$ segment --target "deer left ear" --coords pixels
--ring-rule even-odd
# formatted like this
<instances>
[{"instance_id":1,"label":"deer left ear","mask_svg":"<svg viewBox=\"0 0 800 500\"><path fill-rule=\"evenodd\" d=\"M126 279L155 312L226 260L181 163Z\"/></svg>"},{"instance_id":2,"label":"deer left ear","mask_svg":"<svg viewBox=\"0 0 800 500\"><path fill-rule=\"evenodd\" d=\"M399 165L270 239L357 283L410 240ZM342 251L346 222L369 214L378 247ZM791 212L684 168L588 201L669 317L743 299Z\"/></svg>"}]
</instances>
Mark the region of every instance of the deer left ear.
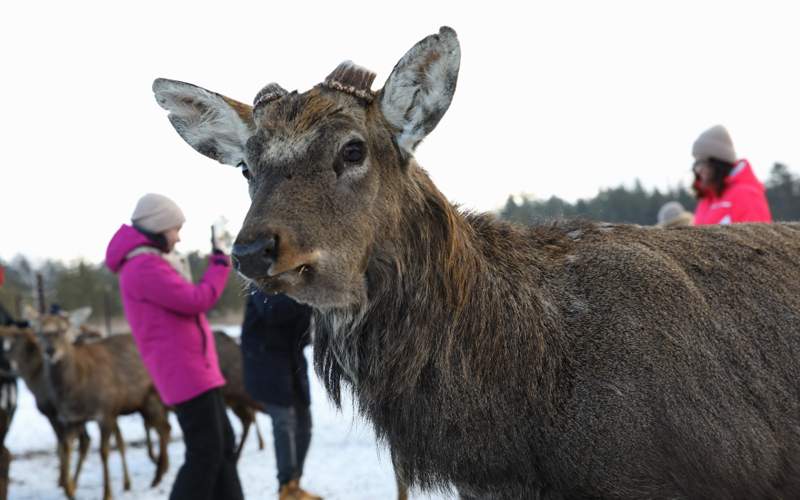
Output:
<instances>
[{"instance_id":1,"label":"deer left ear","mask_svg":"<svg viewBox=\"0 0 800 500\"><path fill-rule=\"evenodd\" d=\"M70 312L69 315L69 320L70 324L73 328L77 329L86 322L91 315L92 311L91 307L83 307Z\"/></svg>"},{"instance_id":2,"label":"deer left ear","mask_svg":"<svg viewBox=\"0 0 800 500\"><path fill-rule=\"evenodd\" d=\"M178 81L159 78L153 82L153 91L159 105L170 112L168 118L175 129L184 140L197 151L206 156L228 165L238 166L245 161L245 143L254 132L255 128L252 116L252 107L229 98L194 85Z\"/></svg>"},{"instance_id":3,"label":"deer left ear","mask_svg":"<svg viewBox=\"0 0 800 500\"><path fill-rule=\"evenodd\" d=\"M460 47L455 31L448 27L442 27L438 34L431 35L422 40L406 53L396 65L383 88L380 99L380 110L389 123L397 129L396 140L399 146L408 153L412 153L422 139L433 130L449 107L455 90L460 63Z\"/></svg>"},{"instance_id":4,"label":"deer left ear","mask_svg":"<svg viewBox=\"0 0 800 500\"><path fill-rule=\"evenodd\" d=\"M37 331L40 327L41 321L41 316L37 310L29 304L26 304L23 309L22 317L31 324Z\"/></svg>"}]
</instances>

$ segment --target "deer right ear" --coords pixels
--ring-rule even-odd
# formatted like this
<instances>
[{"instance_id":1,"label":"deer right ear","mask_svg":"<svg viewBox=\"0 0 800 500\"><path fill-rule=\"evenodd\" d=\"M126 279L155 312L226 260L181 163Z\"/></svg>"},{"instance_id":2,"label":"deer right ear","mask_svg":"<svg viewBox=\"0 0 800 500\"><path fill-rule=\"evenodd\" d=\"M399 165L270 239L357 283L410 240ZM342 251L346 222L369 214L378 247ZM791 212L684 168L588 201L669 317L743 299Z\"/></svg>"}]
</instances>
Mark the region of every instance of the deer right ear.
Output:
<instances>
[{"instance_id":1,"label":"deer right ear","mask_svg":"<svg viewBox=\"0 0 800 500\"><path fill-rule=\"evenodd\" d=\"M22 313L22 317L32 325L38 329L39 324L41 319L38 311L34 307L29 304L26 304L23 309Z\"/></svg>"},{"instance_id":2,"label":"deer right ear","mask_svg":"<svg viewBox=\"0 0 800 500\"><path fill-rule=\"evenodd\" d=\"M455 90L460 63L460 47L455 31L448 27L442 27L438 34L428 36L410 49L396 65L383 88L380 99L380 109L386 119L397 131L395 139L400 147L408 153L412 153L421 140L433 130L450 105Z\"/></svg>"},{"instance_id":3,"label":"deer right ear","mask_svg":"<svg viewBox=\"0 0 800 500\"><path fill-rule=\"evenodd\" d=\"M245 162L245 143L255 131L251 107L229 98L194 85L178 81L159 78L153 82L153 91L159 105L170 112L168 118L179 135L198 152L221 163L236 166Z\"/></svg>"},{"instance_id":4,"label":"deer right ear","mask_svg":"<svg viewBox=\"0 0 800 500\"><path fill-rule=\"evenodd\" d=\"M91 315L92 311L92 308L88 306L71 311L69 314L69 322L72 327L76 329L80 328L88 319Z\"/></svg>"}]
</instances>

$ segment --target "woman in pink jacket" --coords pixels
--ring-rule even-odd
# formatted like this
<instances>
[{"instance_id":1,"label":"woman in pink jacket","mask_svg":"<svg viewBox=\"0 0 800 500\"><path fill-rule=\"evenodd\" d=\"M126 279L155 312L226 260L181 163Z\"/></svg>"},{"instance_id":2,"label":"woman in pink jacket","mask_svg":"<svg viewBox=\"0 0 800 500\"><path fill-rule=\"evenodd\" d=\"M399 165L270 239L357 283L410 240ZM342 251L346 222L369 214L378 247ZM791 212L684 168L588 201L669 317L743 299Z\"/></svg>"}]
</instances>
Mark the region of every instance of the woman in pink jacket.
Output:
<instances>
[{"instance_id":1,"label":"woman in pink jacket","mask_svg":"<svg viewBox=\"0 0 800 500\"><path fill-rule=\"evenodd\" d=\"M755 176L747 159L737 159L730 136L724 126L718 125L702 133L693 146L693 155L695 159L693 188L698 199L694 220L694 225L715 224L726 224L746 222L771 222L771 215L763 186Z\"/></svg>"},{"instance_id":2,"label":"woman in pink jacket","mask_svg":"<svg viewBox=\"0 0 800 500\"><path fill-rule=\"evenodd\" d=\"M186 447L185 461L174 483L170 499L243 499L236 466L234 437L220 389L226 383L219 368L214 338L205 315L220 297L230 271L230 259L219 250L214 251L202 280L195 285L184 265L171 253L179 238L179 232L185 219L179 207L167 197L156 194L147 194L139 200L132 216L132 225L122 225L110 241L106 255L106 265L118 275L124 310L143 361L163 401L174 406L183 434Z\"/></svg>"}]
</instances>

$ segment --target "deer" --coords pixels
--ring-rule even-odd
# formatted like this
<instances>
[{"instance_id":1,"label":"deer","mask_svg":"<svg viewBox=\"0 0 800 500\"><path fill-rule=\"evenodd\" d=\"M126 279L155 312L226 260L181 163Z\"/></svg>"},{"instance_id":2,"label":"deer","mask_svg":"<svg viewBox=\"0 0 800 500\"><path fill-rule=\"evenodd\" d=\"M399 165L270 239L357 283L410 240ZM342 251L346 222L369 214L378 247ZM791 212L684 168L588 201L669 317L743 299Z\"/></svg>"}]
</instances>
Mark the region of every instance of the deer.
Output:
<instances>
[{"instance_id":1,"label":"deer","mask_svg":"<svg viewBox=\"0 0 800 500\"><path fill-rule=\"evenodd\" d=\"M240 456L251 425L255 425L255 430L260 451L264 449L264 441L256 419L256 412L262 410L262 406L247 393L244 387L242 368L241 350L236 341L221 330L213 330L221 371L227 383L222 388L222 394L227 405L240 420L242 427L242 435L236 451L236 459L238 460Z\"/></svg>"},{"instance_id":2,"label":"deer","mask_svg":"<svg viewBox=\"0 0 800 500\"><path fill-rule=\"evenodd\" d=\"M78 480L82 466L90 445L90 438L85 427L85 422L72 422L66 423L59 419L50 389L44 374L44 361L41 346L34 333L28 329L22 329L7 338L9 344L8 353L12 370L20 376L34 397L37 408L47 419L54 431L57 443L57 455L59 459L59 471L58 486L64 489L65 495L69 498L74 498ZM74 474L71 478L69 473L72 445L76 438L78 442L78 460Z\"/></svg>"},{"instance_id":3,"label":"deer","mask_svg":"<svg viewBox=\"0 0 800 500\"><path fill-rule=\"evenodd\" d=\"M338 405L345 389L388 447L397 473L407 485L424 489L455 488L463 498L507 499L640 498L800 498L800 223L753 224L665 229L579 220L551 220L524 226L499 220L495 215L462 210L443 195L414 157L415 147L437 127L453 98L460 65L460 45L455 31L446 26L414 45L396 64L380 91L370 88L376 74L350 62L342 63L320 84L300 94L272 82L257 93L252 106L187 83L163 78L153 81L154 96L178 134L199 154L240 169L247 181L251 203L231 251L239 273L266 293L285 293L315 310L314 363L330 397ZM494 98L500 102L523 98L525 93L505 91Z\"/></svg>"},{"instance_id":4,"label":"deer","mask_svg":"<svg viewBox=\"0 0 800 500\"><path fill-rule=\"evenodd\" d=\"M78 327L90 313L79 309L66 318L60 315L44 315L32 321L44 354L44 376L59 418L64 425L96 421L100 430L100 453L103 466L103 500L112 499L108 464L111 437L113 433L122 459L124 489L129 490L131 486L125 457L126 447L116 422L118 416L139 412L143 418L146 430L153 427L159 438L159 452L152 487L157 486L168 467L167 446L169 442L170 426L165 405L161 401L143 364L132 338L126 335L116 335L94 341L77 344L73 343L78 334ZM69 454L62 463L62 475L69 468Z\"/></svg>"}]
</instances>

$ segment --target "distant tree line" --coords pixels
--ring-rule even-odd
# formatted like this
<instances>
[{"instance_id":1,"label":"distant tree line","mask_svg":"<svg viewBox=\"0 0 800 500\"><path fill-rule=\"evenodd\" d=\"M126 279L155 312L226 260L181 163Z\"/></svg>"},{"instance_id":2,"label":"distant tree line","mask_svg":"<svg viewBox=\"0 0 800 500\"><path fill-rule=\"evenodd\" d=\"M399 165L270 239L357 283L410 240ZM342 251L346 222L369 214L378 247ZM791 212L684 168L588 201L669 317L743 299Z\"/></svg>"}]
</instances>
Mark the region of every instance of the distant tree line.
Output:
<instances>
[{"instance_id":1,"label":"distant tree line","mask_svg":"<svg viewBox=\"0 0 800 500\"><path fill-rule=\"evenodd\" d=\"M690 190L681 185L663 192L657 189L648 192L637 179L632 188L620 187L601 190L596 197L587 200L581 199L573 204L554 196L545 200L533 199L525 197L521 199L510 196L505 206L500 212L500 218L526 224L554 218L579 218L611 222L651 225L656 223L658 211L663 204L672 200L680 201L687 210L693 211L697 203ZM765 184L767 196L774 220L779 221L800 221L800 177L792 173L785 164L775 163Z\"/></svg>"},{"instance_id":2,"label":"distant tree line","mask_svg":"<svg viewBox=\"0 0 800 500\"><path fill-rule=\"evenodd\" d=\"M99 322L106 316L113 318L123 318L123 311L119 289L118 278L107 269L104 264L92 264L82 260L69 264L53 260L46 261L36 267L24 256L18 255L9 262L0 262L5 269L5 282L0 289L0 301L6 309L16 315L27 304L38 308L36 284L36 273L42 273L44 285L45 301L47 305L58 304L62 309L70 310L86 306L92 307L92 320ZM209 314L209 319L223 315L241 313L244 305L244 283L237 273L231 273L223 295ZM195 251L187 255L194 279L199 279L203 274L207 265L207 256Z\"/></svg>"}]
</instances>

